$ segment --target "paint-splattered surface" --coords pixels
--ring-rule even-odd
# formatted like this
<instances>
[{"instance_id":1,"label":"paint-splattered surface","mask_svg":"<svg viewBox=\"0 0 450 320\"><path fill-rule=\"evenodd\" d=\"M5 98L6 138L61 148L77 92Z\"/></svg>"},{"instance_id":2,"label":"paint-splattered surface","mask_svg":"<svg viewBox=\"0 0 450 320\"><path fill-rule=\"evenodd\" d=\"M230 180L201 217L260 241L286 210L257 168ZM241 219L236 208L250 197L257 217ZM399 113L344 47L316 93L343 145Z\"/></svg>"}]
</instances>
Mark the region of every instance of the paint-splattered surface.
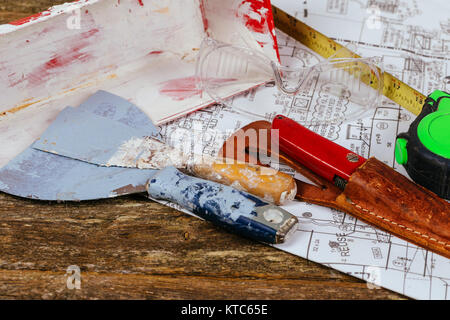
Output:
<instances>
[{"instance_id":1,"label":"paint-splattered surface","mask_svg":"<svg viewBox=\"0 0 450 320\"><path fill-rule=\"evenodd\" d=\"M0 193L0 236L2 243L0 271L0 297L6 299L223 299L400 299L405 297L385 289L368 288L365 282L320 265L222 231L206 222L188 216L178 211L137 196L93 202L52 204L28 201ZM50 5L61 3L65 0L4 0L0 6L0 19L5 22L17 19L42 10ZM71 265L77 265L81 268L82 276L81 290L69 290L66 286L66 268Z\"/></svg>"},{"instance_id":2,"label":"paint-splattered surface","mask_svg":"<svg viewBox=\"0 0 450 320\"><path fill-rule=\"evenodd\" d=\"M185 0L182 6L173 1L143 0L120 1L116 0L84 0L58 6L31 17L0 26L0 88L2 92L0 107L0 143L3 147L0 151L0 166L22 151L39 135L66 105L78 105L99 89L108 90L136 104L157 124L168 121L211 104L212 100L197 89L194 82L195 68L195 59L203 39L209 34L231 41L243 41L266 53L273 59L277 59L277 53L274 48L275 39L270 27L270 12L260 7L269 4L260 0L247 0L257 3L260 24L267 33L252 26L245 15L245 10L257 10L251 6L243 6L242 1L196 0ZM256 85L252 83L223 94L229 96ZM261 35L267 37L263 44L260 40ZM28 128L25 135L22 128Z\"/></svg>"}]
</instances>

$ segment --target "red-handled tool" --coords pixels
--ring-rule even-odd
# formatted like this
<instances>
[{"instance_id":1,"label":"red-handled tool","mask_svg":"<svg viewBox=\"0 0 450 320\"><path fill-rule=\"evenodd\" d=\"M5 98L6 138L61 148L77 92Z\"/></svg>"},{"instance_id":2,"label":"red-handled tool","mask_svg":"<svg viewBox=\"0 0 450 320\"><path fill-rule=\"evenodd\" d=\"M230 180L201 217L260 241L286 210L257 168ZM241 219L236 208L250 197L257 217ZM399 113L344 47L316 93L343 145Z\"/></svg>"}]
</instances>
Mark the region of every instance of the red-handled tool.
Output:
<instances>
[{"instance_id":1,"label":"red-handled tool","mask_svg":"<svg viewBox=\"0 0 450 320\"><path fill-rule=\"evenodd\" d=\"M277 115L272 122L272 129L277 129L279 134L279 149L290 157L303 165L317 174L333 183L340 188L344 188L352 173L367 160L353 152L319 135L287 117L281 115Z\"/></svg>"}]
</instances>

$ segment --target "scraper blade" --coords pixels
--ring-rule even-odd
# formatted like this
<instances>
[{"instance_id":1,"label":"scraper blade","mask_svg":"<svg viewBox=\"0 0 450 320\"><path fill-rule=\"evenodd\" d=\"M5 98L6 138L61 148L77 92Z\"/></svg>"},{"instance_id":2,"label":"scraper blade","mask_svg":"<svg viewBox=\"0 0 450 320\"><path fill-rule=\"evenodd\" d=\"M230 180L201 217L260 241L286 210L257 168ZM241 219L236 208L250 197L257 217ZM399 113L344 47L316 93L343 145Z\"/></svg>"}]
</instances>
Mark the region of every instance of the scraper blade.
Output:
<instances>
[{"instance_id":1,"label":"scraper blade","mask_svg":"<svg viewBox=\"0 0 450 320\"><path fill-rule=\"evenodd\" d=\"M143 111L133 104L123 98L108 92L101 90L91 96L76 109L80 111L90 112L102 117L119 122L129 127L143 130L147 135L160 140L159 128L155 126L151 120Z\"/></svg>"},{"instance_id":2,"label":"scraper blade","mask_svg":"<svg viewBox=\"0 0 450 320\"><path fill-rule=\"evenodd\" d=\"M133 193L146 192L146 184L148 180L158 170L142 170L130 168L101 167L84 162L37 150L30 147L11 161L7 165L0 169L0 191L21 197L41 200L60 201L77 201L110 198Z\"/></svg>"},{"instance_id":3,"label":"scraper blade","mask_svg":"<svg viewBox=\"0 0 450 320\"><path fill-rule=\"evenodd\" d=\"M114 156L121 146L129 144L139 144L148 137L161 141L160 131L152 122L149 117L136 106L122 98L105 91L98 91L77 108L68 107L61 112L54 121L38 140L34 143L33 148L45 151L102 166L110 166L109 160ZM139 145L130 145L130 148L138 149Z\"/></svg>"}]
</instances>

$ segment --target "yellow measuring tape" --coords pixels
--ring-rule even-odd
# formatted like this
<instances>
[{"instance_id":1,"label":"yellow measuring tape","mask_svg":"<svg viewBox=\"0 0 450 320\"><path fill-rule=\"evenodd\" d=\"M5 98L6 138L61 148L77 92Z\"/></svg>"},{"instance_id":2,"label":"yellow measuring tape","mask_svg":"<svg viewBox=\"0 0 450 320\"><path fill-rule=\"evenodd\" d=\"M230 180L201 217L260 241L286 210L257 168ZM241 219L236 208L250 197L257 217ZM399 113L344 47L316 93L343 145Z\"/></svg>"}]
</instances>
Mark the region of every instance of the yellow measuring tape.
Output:
<instances>
[{"instance_id":1,"label":"yellow measuring tape","mask_svg":"<svg viewBox=\"0 0 450 320\"><path fill-rule=\"evenodd\" d=\"M280 9L273 6L273 11L275 26L282 31L325 58L327 58L334 54L339 50L339 53L335 56L338 58L360 58L360 56L347 49L338 43L312 28ZM385 71L383 74L383 95L395 102L406 109L417 115L421 112L426 97L422 94ZM371 83L378 80L372 75Z\"/></svg>"}]
</instances>

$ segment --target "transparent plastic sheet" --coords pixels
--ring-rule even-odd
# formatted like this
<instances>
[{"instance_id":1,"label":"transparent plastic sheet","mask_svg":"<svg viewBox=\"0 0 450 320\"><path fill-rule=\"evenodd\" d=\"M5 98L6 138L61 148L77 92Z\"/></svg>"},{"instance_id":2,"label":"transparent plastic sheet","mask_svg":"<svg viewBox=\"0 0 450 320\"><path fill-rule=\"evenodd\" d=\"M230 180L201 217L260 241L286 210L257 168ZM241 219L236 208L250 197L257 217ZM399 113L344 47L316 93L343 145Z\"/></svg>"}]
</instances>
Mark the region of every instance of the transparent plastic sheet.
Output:
<instances>
[{"instance_id":1,"label":"transparent plastic sheet","mask_svg":"<svg viewBox=\"0 0 450 320\"><path fill-rule=\"evenodd\" d=\"M292 95L309 95L311 83L316 82L326 93L344 101L349 101L357 105L343 113L336 114L312 120L305 120L302 124L307 126L334 123L355 120L367 111L375 108L380 103L383 87L383 79L382 58L378 57L362 58L336 58L337 54L323 61L311 66L284 66L268 58L260 52L243 46L239 47L219 42L208 37L203 43L198 56L196 72L199 88L217 102L236 111L255 118L264 119L264 115L258 114L258 110L246 110L237 105L230 106L227 97L240 85L258 85L274 81L279 90L285 94Z\"/></svg>"}]
</instances>

